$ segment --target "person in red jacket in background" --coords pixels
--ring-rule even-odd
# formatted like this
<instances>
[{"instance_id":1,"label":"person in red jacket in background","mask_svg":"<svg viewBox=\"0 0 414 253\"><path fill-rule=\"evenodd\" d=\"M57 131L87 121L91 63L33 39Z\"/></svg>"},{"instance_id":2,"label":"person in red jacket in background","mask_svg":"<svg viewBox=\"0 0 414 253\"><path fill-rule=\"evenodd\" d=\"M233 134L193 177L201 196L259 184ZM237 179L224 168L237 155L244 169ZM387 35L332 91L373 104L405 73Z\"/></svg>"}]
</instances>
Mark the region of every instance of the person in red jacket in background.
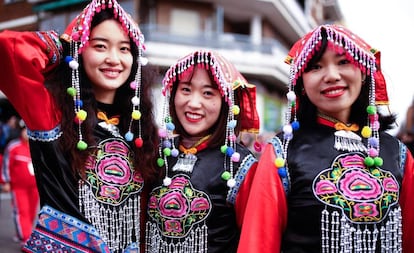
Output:
<instances>
[{"instance_id":1,"label":"person in red jacket in background","mask_svg":"<svg viewBox=\"0 0 414 253\"><path fill-rule=\"evenodd\" d=\"M10 192L12 196L13 217L16 227L17 237L20 242L24 243L29 237L31 233L37 216L37 212L39 204L39 198L29 146L27 131L22 120L21 125L22 128L20 137L10 141L4 152L1 175L2 189L5 192Z\"/></svg>"}]
</instances>

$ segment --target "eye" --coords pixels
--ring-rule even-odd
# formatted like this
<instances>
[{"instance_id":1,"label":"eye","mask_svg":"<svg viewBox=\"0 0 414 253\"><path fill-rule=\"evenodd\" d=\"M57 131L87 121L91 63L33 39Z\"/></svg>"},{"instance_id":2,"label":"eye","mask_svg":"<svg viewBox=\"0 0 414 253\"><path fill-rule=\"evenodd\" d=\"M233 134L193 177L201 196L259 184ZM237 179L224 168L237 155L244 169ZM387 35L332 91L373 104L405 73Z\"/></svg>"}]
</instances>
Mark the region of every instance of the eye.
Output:
<instances>
[{"instance_id":1,"label":"eye","mask_svg":"<svg viewBox=\"0 0 414 253\"><path fill-rule=\"evenodd\" d=\"M93 49L94 48L99 51L102 51L106 49L107 48L105 44L101 43L97 43L93 45Z\"/></svg>"},{"instance_id":2,"label":"eye","mask_svg":"<svg viewBox=\"0 0 414 253\"><path fill-rule=\"evenodd\" d=\"M131 48L128 46L123 46L125 47L121 47L120 50L121 51L125 53L127 53L131 52Z\"/></svg>"},{"instance_id":3,"label":"eye","mask_svg":"<svg viewBox=\"0 0 414 253\"><path fill-rule=\"evenodd\" d=\"M309 72L313 70L319 70L321 67L321 65L317 64L311 64L307 66L305 70L305 72Z\"/></svg>"},{"instance_id":4,"label":"eye","mask_svg":"<svg viewBox=\"0 0 414 253\"><path fill-rule=\"evenodd\" d=\"M345 59L340 59L339 61L339 65L343 65L351 63L350 62L348 59L344 58Z\"/></svg>"}]
</instances>

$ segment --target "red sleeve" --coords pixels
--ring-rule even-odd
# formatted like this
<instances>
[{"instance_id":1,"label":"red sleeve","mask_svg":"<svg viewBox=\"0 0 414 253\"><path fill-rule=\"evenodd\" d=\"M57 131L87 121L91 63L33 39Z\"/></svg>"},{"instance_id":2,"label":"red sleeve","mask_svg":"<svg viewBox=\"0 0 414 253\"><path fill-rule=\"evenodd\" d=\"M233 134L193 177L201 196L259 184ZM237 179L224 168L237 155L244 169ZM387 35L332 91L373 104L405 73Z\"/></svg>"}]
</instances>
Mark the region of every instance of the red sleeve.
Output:
<instances>
[{"instance_id":1,"label":"red sleeve","mask_svg":"<svg viewBox=\"0 0 414 253\"><path fill-rule=\"evenodd\" d=\"M0 81L0 88L13 105L23 119L30 130L49 130L55 127L58 123L60 118L60 114L56 107L50 94L44 86L44 73L58 64L60 58L59 53L59 44L57 34L53 32L23 32L5 31L0 33L0 68L2 73L2 77Z\"/></svg>"},{"instance_id":2,"label":"red sleeve","mask_svg":"<svg viewBox=\"0 0 414 253\"><path fill-rule=\"evenodd\" d=\"M258 166L251 185L251 189L242 225L242 231L238 249L238 253L254 253L252 252L269 253L280 252L282 234L286 225L287 219L287 212L286 197L284 189L276 168L274 164L275 156L275 152L272 144L268 144L259 160Z\"/></svg>"},{"instance_id":3,"label":"red sleeve","mask_svg":"<svg viewBox=\"0 0 414 253\"><path fill-rule=\"evenodd\" d=\"M402 208L403 232L403 252L411 252L414 248L414 203L413 199L414 193L414 161L411 154L407 149L407 158L405 162L404 175L402 183L402 188L400 200L400 204Z\"/></svg>"},{"instance_id":4,"label":"red sleeve","mask_svg":"<svg viewBox=\"0 0 414 253\"><path fill-rule=\"evenodd\" d=\"M256 161L249 169L242 183L239 188L235 202L236 218L237 223L240 228L242 225L244 215L252 183L256 171L257 163Z\"/></svg>"}]
</instances>

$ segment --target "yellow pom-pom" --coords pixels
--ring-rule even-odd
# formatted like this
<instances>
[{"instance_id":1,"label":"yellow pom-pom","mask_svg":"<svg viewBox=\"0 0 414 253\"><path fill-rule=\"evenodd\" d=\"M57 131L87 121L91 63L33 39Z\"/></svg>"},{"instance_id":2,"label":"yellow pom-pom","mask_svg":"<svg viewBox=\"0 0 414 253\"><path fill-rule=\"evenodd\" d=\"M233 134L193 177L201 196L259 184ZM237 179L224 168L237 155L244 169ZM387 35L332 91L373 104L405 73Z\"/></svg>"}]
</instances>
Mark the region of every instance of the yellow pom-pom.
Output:
<instances>
[{"instance_id":1,"label":"yellow pom-pom","mask_svg":"<svg viewBox=\"0 0 414 253\"><path fill-rule=\"evenodd\" d=\"M372 133L372 131L370 127L366 126L364 126L361 131L361 135L365 138L367 138L371 137Z\"/></svg>"},{"instance_id":2,"label":"yellow pom-pom","mask_svg":"<svg viewBox=\"0 0 414 253\"><path fill-rule=\"evenodd\" d=\"M234 115L238 115L240 112L240 107L238 105L234 105L232 108L232 111Z\"/></svg>"},{"instance_id":3,"label":"yellow pom-pom","mask_svg":"<svg viewBox=\"0 0 414 253\"><path fill-rule=\"evenodd\" d=\"M87 116L87 112L83 110L79 110L76 115L79 120L83 121L85 120Z\"/></svg>"},{"instance_id":4,"label":"yellow pom-pom","mask_svg":"<svg viewBox=\"0 0 414 253\"><path fill-rule=\"evenodd\" d=\"M131 115L134 120L139 120L141 117L141 112L138 110L133 110L132 115Z\"/></svg>"},{"instance_id":5,"label":"yellow pom-pom","mask_svg":"<svg viewBox=\"0 0 414 253\"><path fill-rule=\"evenodd\" d=\"M279 157L277 158L276 158L274 163L277 168L285 167L284 166L285 164L285 160Z\"/></svg>"}]
</instances>

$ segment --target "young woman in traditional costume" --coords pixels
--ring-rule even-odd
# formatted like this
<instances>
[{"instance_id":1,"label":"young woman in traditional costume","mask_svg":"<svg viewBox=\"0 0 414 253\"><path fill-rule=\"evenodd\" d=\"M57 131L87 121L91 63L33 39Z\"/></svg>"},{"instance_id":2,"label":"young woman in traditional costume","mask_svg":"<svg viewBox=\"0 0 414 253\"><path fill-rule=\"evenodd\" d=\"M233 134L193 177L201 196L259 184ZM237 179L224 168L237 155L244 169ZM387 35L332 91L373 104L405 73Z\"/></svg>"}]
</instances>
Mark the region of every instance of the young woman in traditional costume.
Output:
<instances>
[{"instance_id":1,"label":"young woman in traditional costume","mask_svg":"<svg viewBox=\"0 0 414 253\"><path fill-rule=\"evenodd\" d=\"M391 127L395 116L383 114L379 107L388 103L385 81L381 71L380 53L346 28L334 25L322 25L307 34L291 47L287 61L291 67L288 97L289 104L283 132L271 139L260 159L250 193L242 228L238 253L295 252L402 252L411 252L414 247L414 202L409 199L414 196L413 159L406 146L384 131Z\"/></svg>"},{"instance_id":2,"label":"young woman in traditional costume","mask_svg":"<svg viewBox=\"0 0 414 253\"><path fill-rule=\"evenodd\" d=\"M165 96L163 123L159 133L161 139L159 165L165 168L165 178L155 186L150 194L148 206L149 221L147 227L147 252L157 253L162 252L236 252L244 209L249 192L249 187L256 165L256 159L247 148L237 143L237 137L240 131L259 132L259 121L255 105L255 86L249 84L230 62L217 53L209 51L196 51L181 59L169 68L163 80L163 92Z\"/></svg>"},{"instance_id":3,"label":"young woman in traditional costume","mask_svg":"<svg viewBox=\"0 0 414 253\"><path fill-rule=\"evenodd\" d=\"M143 56L144 38L138 26L115 0L95 0L90 2L60 37L54 31L30 32L19 32L7 31L0 33L0 67L3 72L1 88L26 123L30 140L31 152L40 196L41 208L36 227L23 250L29 252L139 252L144 221L147 200L144 194L145 183L156 178L156 164L158 137L152 114L152 106L150 96L150 85L155 72L148 70Z\"/></svg>"}]
</instances>

